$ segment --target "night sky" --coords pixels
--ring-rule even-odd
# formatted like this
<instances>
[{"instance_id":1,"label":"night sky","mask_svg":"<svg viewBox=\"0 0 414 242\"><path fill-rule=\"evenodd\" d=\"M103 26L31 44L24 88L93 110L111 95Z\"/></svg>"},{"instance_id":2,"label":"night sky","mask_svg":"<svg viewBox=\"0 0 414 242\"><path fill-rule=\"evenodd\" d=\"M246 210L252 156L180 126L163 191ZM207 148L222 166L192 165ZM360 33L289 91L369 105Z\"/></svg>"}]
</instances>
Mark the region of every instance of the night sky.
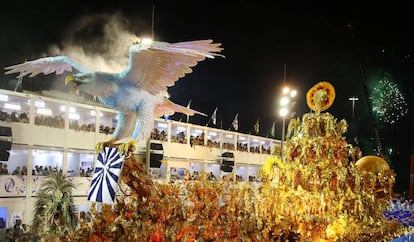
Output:
<instances>
[{"instance_id":1,"label":"night sky","mask_svg":"<svg viewBox=\"0 0 414 242\"><path fill-rule=\"evenodd\" d=\"M234 116L239 112L239 131L243 133L252 132L255 121L260 118L260 135L267 136L274 121L276 124L276 138L281 137L281 120L277 113L277 100L284 82L284 66L286 66L286 84L298 90L298 96L294 111L297 118L308 112L305 97L307 90L319 81L326 80L333 84L337 93L334 104L328 111L338 118L347 120L350 125L347 135L348 142L355 144L357 136L365 156L371 153L374 145L372 123L369 118L361 77L360 64L370 85L388 73L398 85L411 110L399 121L392 125L378 123L384 148L393 147L392 166L397 172L398 187L404 190L408 188L409 174L409 153L413 153L412 106L413 102L412 93L414 38L413 18L410 7L395 1L382 4L354 3L347 1L288 1L284 3L260 4L253 1L177 1L98 1L85 1L81 4L70 1L12 1L2 6L0 15L2 28L0 55L0 66L3 67L44 56L57 54L56 49L64 49L68 43L82 47L87 55L115 49L116 43L107 44L108 36L102 28L105 24L116 19L127 32L140 36L154 36L156 40L174 42L201 39L212 39L223 44L225 58L209 59L198 64L191 73L177 82L168 90L174 102L185 105L192 99L192 108L210 115L217 106L218 128L229 129ZM44 76L30 80L25 78L22 85L26 89L49 89L53 78ZM0 87L14 89L13 76L1 75ZM209 117L191 117L189 122L205 125ZM352 103L347 99L352 96L360 97L355 104L355 119L352 120ZM181 115L174 115L173 119L178 120Z\"/></svg>"}]
</instances>

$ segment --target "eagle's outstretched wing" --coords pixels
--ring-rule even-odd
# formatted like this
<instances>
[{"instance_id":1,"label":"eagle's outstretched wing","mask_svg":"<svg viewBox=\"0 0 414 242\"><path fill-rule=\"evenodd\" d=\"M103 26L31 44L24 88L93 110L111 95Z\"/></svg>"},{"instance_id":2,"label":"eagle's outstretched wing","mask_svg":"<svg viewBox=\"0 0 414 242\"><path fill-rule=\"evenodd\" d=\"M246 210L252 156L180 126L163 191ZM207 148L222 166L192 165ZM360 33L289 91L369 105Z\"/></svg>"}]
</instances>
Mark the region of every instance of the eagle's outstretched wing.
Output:
<instances>
[{"instance_id":1,"label":"eagle's outstretched wing","mask_svg":"<svg viewBox=\"0 0 414 242\"><path fill-rule=\"evenodd\" d=\"M164 115L168 115L170 116L177 112L192 116L196 114L202 115L203 116L207 116L206 114L197 111L180 105L172 102L172 101L167 98L164 98L163 102L154 107L154 117L160 117Z\"/></svg>"},{"instance_id":2,"label":"eagle's outstretched wing","mask_svg":"<svg viewBox=\"0 0 414 242\"><path fill-rule=\"evenodd\" d=\"M161 92L166 92L168 87L173 86L178 79L193 71L191 68L197 65L197 63L203 60L207 57L212 59L216 56L223 56L216 53L222 51L221 43L212 43L212 40L198 40L192 41L174 43L160 42L154 41L149 45L142 45L138 44L130 46L129 57L130 58L128 67L120 74L122 80L132 82L142 88L155 95Z\"/></svg>"},{"instance_id":3,"label":"eagle's outstretched wing","mask_svg":"<svg viewBox=\"0 0 414 242\"><path fill-rule=\"evenodd\" d=\"M20 73L16 78L21 78L26 76L33 77L41 73L45 75L50 74L54 72L58 75L62 74L63 72L67 71L71 72L73 67L74 68L81 72L86 73L91 72L91 71L74 60L66 56L57 56L55 57L45 57L30 61L26 61L23 63L11 66L5 67L6 71L5 74Z\"/></svg>"}]
</instances>

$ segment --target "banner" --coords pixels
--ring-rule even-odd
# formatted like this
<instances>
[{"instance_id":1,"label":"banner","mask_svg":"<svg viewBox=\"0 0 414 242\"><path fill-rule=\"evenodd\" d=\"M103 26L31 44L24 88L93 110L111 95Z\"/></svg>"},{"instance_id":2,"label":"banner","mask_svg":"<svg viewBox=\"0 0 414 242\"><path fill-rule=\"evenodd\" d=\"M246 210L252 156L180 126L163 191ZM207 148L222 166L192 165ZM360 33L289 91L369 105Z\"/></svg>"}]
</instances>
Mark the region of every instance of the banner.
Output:
<instances>
[{"instance_id":1,"label":"banner","mask_svg":"<svg viewBox=\"0 0 414 242\"><path fill-rule=\"evenodd\" d=\"M90 189L88 193L88 200L91 201L113 204L115 200L115 196L118 189L118 180L121 173L124 160L124 156L120 156L118 148L104 147L103 151L99 153L96 165L95 172L93 175L92 181Z\"/></svg>"}]
</instances>

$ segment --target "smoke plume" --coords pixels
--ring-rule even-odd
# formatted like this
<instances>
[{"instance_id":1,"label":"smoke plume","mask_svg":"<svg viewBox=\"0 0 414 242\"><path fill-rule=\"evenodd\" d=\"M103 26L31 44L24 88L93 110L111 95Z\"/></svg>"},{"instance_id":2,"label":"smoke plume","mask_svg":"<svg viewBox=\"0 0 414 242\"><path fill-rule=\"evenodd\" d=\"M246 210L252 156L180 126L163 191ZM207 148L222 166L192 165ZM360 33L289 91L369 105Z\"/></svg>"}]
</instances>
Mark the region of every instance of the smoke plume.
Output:
<instances>
[{"instance_id":1,"label":"smoke plume","mask_svg":"<svg viewBox=\"0 0 414 242\"><path fill-rule=\"evenodd\" d=\"M51 45L48 52L50 56L59 55L65 55L70 57L87 67L95 71L112 72L120 72L127 66L128 60L128 50L130 45L138 40L138 37L128 29L130 25L127 19L121 13L117 13L112 15L106 14L101 14L90 16L85 16L80 18L68 28L63 41L61 45Z\"/></svg>"}]
</instances>

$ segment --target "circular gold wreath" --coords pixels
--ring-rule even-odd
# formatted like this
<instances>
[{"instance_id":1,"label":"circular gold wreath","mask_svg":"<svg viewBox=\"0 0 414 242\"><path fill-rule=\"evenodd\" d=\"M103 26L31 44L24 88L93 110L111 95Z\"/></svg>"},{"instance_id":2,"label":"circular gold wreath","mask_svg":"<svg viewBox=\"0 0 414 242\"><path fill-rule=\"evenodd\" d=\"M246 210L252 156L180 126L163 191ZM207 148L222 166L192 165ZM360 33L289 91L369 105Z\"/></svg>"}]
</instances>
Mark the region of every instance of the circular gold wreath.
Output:
<instances>
[{"instance_id":1,"label":"circular gold wreath","mask_svg":"<svg viewBox=\"0 0 414 242\"><path fill-rule=\"evenodd\" d=\"M333 104L336 95L334 87L328 82L326 81L322 81L313 86L306 94L307 104L312 111L318 112L318 113L327 109Z\"/></svg>"}]
</instances>

